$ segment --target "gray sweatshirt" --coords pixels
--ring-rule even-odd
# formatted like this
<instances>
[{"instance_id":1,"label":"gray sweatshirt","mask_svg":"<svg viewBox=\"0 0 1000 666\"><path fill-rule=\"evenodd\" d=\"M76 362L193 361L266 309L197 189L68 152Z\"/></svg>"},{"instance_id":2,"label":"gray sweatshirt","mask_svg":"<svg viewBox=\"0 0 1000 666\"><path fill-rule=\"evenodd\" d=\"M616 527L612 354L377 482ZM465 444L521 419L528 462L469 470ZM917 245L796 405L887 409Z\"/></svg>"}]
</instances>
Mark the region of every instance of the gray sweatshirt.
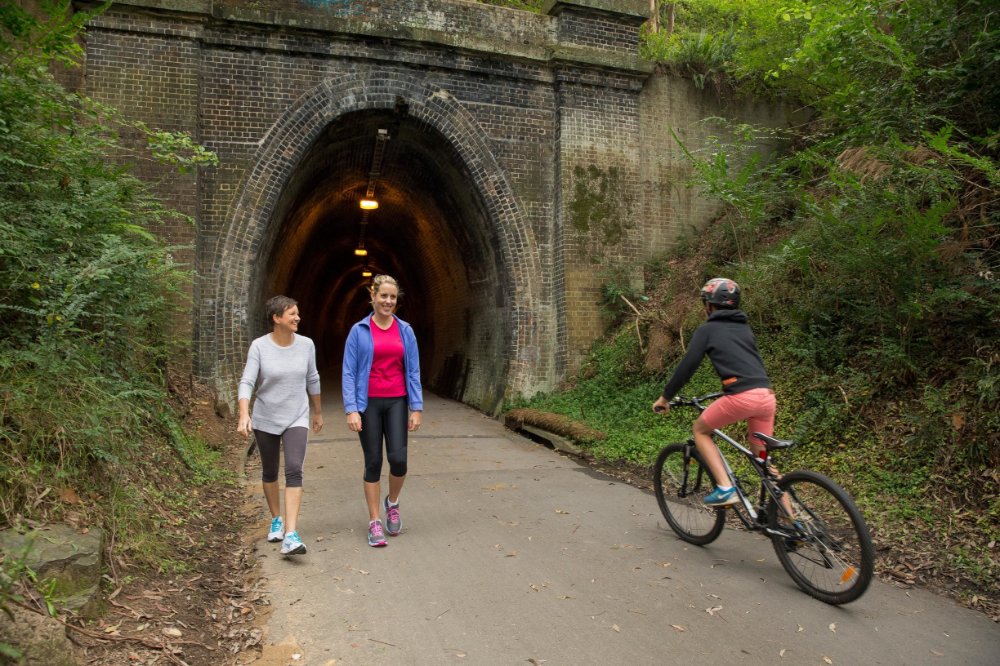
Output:
<instances>
[{"instance_id":1,"label":"gray sweatshirt","mask_svg":"<svg viewBox=\"0 0 1000 666\"><path fill-rule=\"evenodd\" d=\"M250 399L257 384L256 398L252 414L252 428L266 432L279 435L291 427L309 427L309 404L308 395L320 395L320 379L316 364L314 342L309 338L293 333L293 343L287 347L279 347L268 334L255 339L251 344L246 364L238 389L238 399Z\"/></svg>"}]
</instances>

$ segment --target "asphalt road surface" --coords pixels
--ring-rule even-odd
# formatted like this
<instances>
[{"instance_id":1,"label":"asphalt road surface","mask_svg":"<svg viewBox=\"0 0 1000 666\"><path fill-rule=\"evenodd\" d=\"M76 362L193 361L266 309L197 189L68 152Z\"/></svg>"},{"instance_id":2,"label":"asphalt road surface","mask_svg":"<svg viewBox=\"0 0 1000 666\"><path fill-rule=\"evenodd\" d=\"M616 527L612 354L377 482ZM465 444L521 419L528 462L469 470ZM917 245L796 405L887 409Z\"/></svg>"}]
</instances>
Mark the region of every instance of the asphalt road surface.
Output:
<instances>
[{"instance_id":1,"label":"asphalt road surface","mask_svg":"<svg viewBox=\"0 0 1000 666\"><path fill-rule=\"evenodd\" d=\"M875 581L862 599L842 607L829 606L802 593L783 571L765 537L729 529L710 547L693 547L675 538L662 518L652 494L594 472L576 460L530 442L464 405L427 395L422 429L409 442L409 474L401 498L403 532L382 549L367 546L367 516L362 493L362 457L356 433L347 431L339 399L324 401L325 431L311 439L306 460L304 501L299 528L309 553L288 559L264 539L268 522L262 510L259 551L273 609L266 625L264 661L270 664L647 664L1000 664L1000 625L932 593L897 588Z\"/></svg>"}]
</instances>

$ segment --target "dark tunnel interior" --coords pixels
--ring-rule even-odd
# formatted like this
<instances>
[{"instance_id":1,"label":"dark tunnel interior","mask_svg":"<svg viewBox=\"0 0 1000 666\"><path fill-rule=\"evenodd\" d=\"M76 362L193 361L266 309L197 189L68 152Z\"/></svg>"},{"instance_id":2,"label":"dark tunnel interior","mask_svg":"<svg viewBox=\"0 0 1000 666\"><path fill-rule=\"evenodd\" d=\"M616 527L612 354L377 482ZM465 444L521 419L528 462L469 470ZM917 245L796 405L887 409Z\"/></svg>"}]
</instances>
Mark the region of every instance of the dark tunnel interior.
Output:
<instances>
[{"instance_id":1,"label":"dark tunnel interior","mask_svg":"<svg viewBox=\"0 0 1000 666\"><path fill-rule=\"evenodd\" d=\"M436 129L407 115L402 103L394 110L360 112L343 116L326 128L311 146L282 192L260 254L251 300L264 327L261 306L272 295L282 293L298 300L302 319L300 333L314 339L325 392L338 391L343 347L349 327L370 311L365 270L395 276L402 290L397 315L413 324L420 348L422 381L427 389L491 412L500 402L505 384L510 336L508 321L509 272L504 268L496 230L458 152ZM379 207L365 214L359 204L370 189ZM389 135L379 150L379 130ZM362 243L367 257L354 254Z\"/></svg>"}]
</instances>

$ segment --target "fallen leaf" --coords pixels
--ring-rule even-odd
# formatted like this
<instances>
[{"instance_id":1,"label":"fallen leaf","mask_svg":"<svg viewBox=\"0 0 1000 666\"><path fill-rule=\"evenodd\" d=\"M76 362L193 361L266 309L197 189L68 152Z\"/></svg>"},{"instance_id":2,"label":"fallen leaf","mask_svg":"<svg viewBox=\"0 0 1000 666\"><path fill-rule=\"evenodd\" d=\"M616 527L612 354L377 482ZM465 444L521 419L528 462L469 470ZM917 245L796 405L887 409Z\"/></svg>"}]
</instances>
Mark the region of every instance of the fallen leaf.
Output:
<instances>
[{"instance_id":1,"label":"fallen leaf","mask_svg":"<svg viewBox=\"0 0 1000 666\"><path fill-rule=\"evenodd\" d=\"M686 632L687 630L684 626L675 624L671 624L670 626L679 632Z\"/></svg>"},{"instance_id":2,"label":"fallen leaf","mask_svg":"<svg viewBox=\"0 0 1000 666\"><path fill-rule=\"evenodd\" d=\"M833 664L833 660L826 656L823 656L823 661L828 664L832 664L831 665Z\"/></svg>"},{"instance_id":3,"label":"fallen leaf","mask_svg":"<svg viewBox=\"0 0 1000 666\"><path fill-rule=\"evenodd\" d=\"M797 633L802 632L804 629L801 625L797 625Z\"/></svg>"},{"instance_id":4,"label":"fallen leaf","mask_svg":"<svg viewBox=\"0 0 1000 666\"><path fill-rule=\"evenodd\" d=\"M182 632L178 629L174 627L164 627L161 631L165 636L173 638L179 638L182 636Z\"/></svg>"},{"instance_id":5,"label":"fallen leaf","mask_svg":"<svg viewBox=\"0 0 1000 666\"><path fill-rule=\"evenodd\" d=\"M836 633L836 623L831 623L829 626L829 630L834 633Z\"/></svg>"},{"instance_id":6,"label":"fallen leaf","mask_svg":"<svg viewBox=\"0 0 1000 666\"><path fill-rule=\"evenodd\" d=\"M557 509L554 511L558 514L567 515L569 515L569 512L562 509Z\"/></svg>"},{"instance_id":7,"label":"fallen leaf","mask_svg":"<svg viewBox=\"0 0 1000 666\"><path fill-rule=\"evenodd\" d=\"M781 649L779 652L779 657L783 658L786 652L786 649Z\"/></svg>"},{"instance_id":8,"label":"fallen leaf","mask_svg":"<svg viewBox=\"0 0 1000 666\"><path fill-rule=\"evenodd\" d=\"M705 609L708 614L712 616L714 616L716 612L720 611L724 608L721 606L714 606L709 608Z\"/></svg>"},{"instance_id":9,"label":"fallen leaf","mask_svg":"<svg viewBox=\"0 0 1000 666\"><path fill-rule=\"evenodd\" d=\"M612 630L616 632L620 632L620 629L618 625L617 624L613 624L611 628L612 628Z\"/></svg>"},{"instance_id":10,"label":"fallen leaf","mask_svg":"<svg viewBox=\"0 0 1000 666\"><path fill-rule=\"evenodd\" d=\"M76 492L73 488L66 488L61 491L59 495L59 499L64 502L70 504L80 504L81 500Z\"/></svg>"}]
</instances>

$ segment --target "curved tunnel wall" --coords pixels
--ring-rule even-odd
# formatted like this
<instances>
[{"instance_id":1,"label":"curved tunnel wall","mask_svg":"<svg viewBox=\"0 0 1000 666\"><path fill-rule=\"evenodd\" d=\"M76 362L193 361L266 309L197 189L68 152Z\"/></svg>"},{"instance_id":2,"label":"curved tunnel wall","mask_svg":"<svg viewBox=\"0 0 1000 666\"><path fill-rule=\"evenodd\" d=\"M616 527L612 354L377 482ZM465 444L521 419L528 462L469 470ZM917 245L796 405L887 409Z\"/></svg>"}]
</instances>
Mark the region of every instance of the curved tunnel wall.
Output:
<instances>
[{"instance_id":1,"label":"curved tunnel wall","mask_svg":"<svg viewBox=\"0 0 1000 666\"><path fill-rule=\"evenodd\" d=\"M494 288L505 279L506 271L487 232L491 223L479 197L469 186L469 172L439 131L397 113L376 111L347 114L329 125L310 147L285 190L271 220L277 232L271 247L265 248L266 263L256 277L258 297L284 292L300 301L303 314L302 333L316 340L318 362L327 377L336 381L348 327L370 311L367 288L371 281L360 273L366 262L372 274L387 273L396 277L404 291L397 313L414 326L421 347L424 381L434 391L452 397L463 398L473 362L492 377L506 377L505 351L509 346L509 331L498 328L487 339L469 340L475 322L506 319L506 290ZM358 202L365 196L379 128L388 131L389 139L373 190L380 207L368 215L364 231L365 259L352 254L360 241L362 214Z\"/></svg>"},{"instance_id":2,"label":"curved tunnel wall","mask_svg":"<svg viewBox=\"0 0 1000 666\"><path fill-rule=\"evenodd\" d=\"M360 100L344 90L352 81L327 83L288 113L261 149L238 198L222 242L229 247L220 277L219 318L238 319L220 330L232 333L232 341L221 341L230 349L241 349L265 329L260 307L269 296L281 292L299 300L303 316L302 333L314 339L327 392L339 390L339 365L348 327L369 312L366 278L361 275L363 260L352 254L359 241L361 214L358 203L367 188L378 129L387 129L390 136L374 191L380 208L370 213L364 239L370 270L395 275L404 291L398 314L414 325L420 345L423 380L428 389L492 412L498 408L507 392L526 379L526 364L518 362L524 350L534 348L533 326L518 326L521 319L535 320L533 278L540 273L531 256L511 249L526 246L527 227L499 167L492 161L484 138L461 107L446 98L401 81L380 98ZM226 374L233 376L241 369L234 358Z\"/></svg>"}]
</instances>

